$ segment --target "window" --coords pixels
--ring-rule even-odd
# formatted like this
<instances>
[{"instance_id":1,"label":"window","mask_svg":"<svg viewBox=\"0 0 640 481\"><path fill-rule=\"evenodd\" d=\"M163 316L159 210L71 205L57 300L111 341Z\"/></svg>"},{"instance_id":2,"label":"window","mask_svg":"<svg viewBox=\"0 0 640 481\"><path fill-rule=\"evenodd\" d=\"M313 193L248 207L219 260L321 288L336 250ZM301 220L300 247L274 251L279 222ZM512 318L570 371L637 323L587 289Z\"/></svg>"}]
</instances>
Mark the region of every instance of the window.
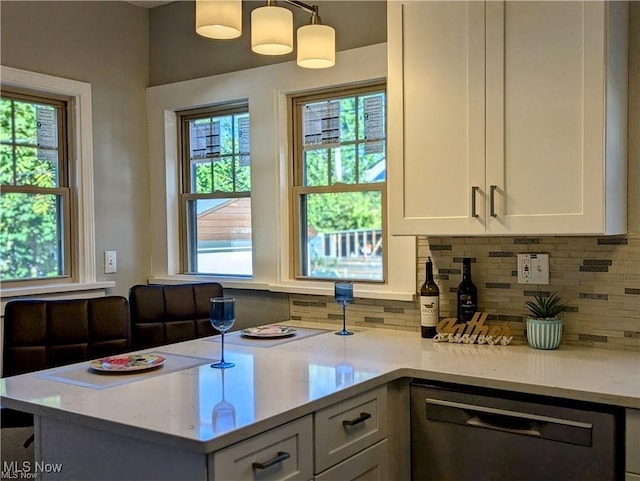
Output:
<instances>
[{"instance_id":1,"label":"window","mask_svg":"<svg viewBox=\"0 0 640 481\"><path fill-rule=\"evenodd\" d=\"M83 291L97 291L116 286L112 280L96 280L96 260L94 202L93 192L94 184L93 166L92 103L91 85L87 83L4 66L0 66L0 79L2 83L2 97L13 97L17 94L25 94L35 105L57 104L59 100L66 104L65 118L58 126L60 133L58 147L65 150L66 165L62 157L58 158L56 187L48 187L47 194L42 194L42 199L52 195L57 198L58 232L61 237L56 241L63 250L62 258L57 259L65 270L63 275L57 276L18 279L2 283L1 296L12 297L27 295L67 293L65 297L74 296L68 292ZM22 189L35 195L42 186L33 186L28 189L23 185L0 186L2 192L18 192ZM0 259L4 259L8 245L0 242ZM15 220L8 214L0 220L0 231L4 225L5 219L9 222ZM3 138L2 144L8 149L12 142ZM6 130L8 140L11 127L7 125ZM13 163L13 159L7 159L6 163ZM17 137L15 144L20 144ZM11 232L7 226L6 233Z\"/></svg>"},{"instance_id":2,"label":"window","mask_svg":"<svg viewBox=\"0 0 640 481\"><path fill-rule=\"evenodd\" d=\"M182 188L182 268L184 273L245 277L252 277L252 263L251 182L249 116L247 103L182 112L179 114L181 129L183 183Z\"/></svg>"},{"instance_id":3,"label":"window","mask_svg":"<svg viewBox=\"0 0 640 481\"><path fill-rule=\"evenodd\" d=\"M366 87L297 97L293 97L293 133L294 137L293 174L293 229L295 256L295 274L296 278L319 279L344 278L361 281L385 282L385 250L386 140L386 96L384 84Z\"/></svg>"},{"instance_id":4,"label":"window","mask_svg":"<svg viewBox=\"0 0 640 481\"><path fill-rule=\"evenodd\" d=\"M73 194L69 182L69 163L67 133L67 101L4 89L1 96L0 114L0 281L7 282L39 281L57 279L67 279L72 276L71 233L71 205Z\"/></svg>"},{"instance_id":5,"label":"window","mask_svg":"<svg viewBox=\"0 0 640 481\"><path fill-rule=\"evenodd\" d=\"M292 99L314 101L353 97L366 93L366 89L354 89L366 85L378 87L367 89L373 93L384 93L387 68L386 43L340 52L340 60L334 68L319 72L293 68L288 62L166 85L147 88L150 179L151 238L150 248L152 261L149 281L155 283L189 282L204 279L219 282L226 288L330 296L334 295L331 277L305 277L300 274L300 247L296 248L294 241L299 242L299 197L294 197L293 166L295 103ZM191 114L203 106L226 106L245 98L250 112L251 142L251 181L250 192L252 244L252 277L245 277L186 273L186 229L184 225L186 206L183 178L175 178L182 170L185 149L181 115ZM383 168L385 180L348 185L350 189L368 188L382 196L382 228L384 235L378 251L382 257L368 259L379 264L375 271L377 278L356 281L354 289L357 298L386 299L412 301L415 295L416 283L416 242L414 236L391 236L388 232L384 198L391 186L386 185L386 169L392 167L390 159ZM402 162L400 146L387 145L386 133L397 125L384 125L384 146L389 158L395 147L393 161ZM388 115L392 106L398 110L398 102L392 103L385 93L384 98L384 116ZM327 92L330 96L312 98L310 93ZM305 189L304 185L298 181L294 188ZM379 241L370 238L371 249ZM308 186L310 190L322 187ZM356 143L363 144L360 137Z\"/></svg>"}]
</instances>

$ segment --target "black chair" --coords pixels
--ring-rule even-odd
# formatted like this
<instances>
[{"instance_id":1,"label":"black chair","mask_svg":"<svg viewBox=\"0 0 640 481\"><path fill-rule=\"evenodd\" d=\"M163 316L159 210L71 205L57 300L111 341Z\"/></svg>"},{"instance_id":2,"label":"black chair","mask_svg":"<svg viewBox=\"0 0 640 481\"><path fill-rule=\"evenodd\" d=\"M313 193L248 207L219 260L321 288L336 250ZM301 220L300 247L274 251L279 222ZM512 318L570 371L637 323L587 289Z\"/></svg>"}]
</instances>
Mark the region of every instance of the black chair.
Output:
<instances>
[{"instance_id":1,"label":"black chair","mask_svg":"<svg viewBox=\"0 0 640 481\"><path fill-rule=\"evenodd\" d=\"M209 314L211 297L223 297L223 287L218 283L188 283L176 285L136 285L130 288L129 297L131 320L132 345L134 350L149 348L218 334L210 324Z\"/></svg>"},{"instance_id":2,"label":"black chair","mask_svg":"<svg viewBox=\"0 0 640 481\"><path fill-rule=\"evenodd\" d=\"M121 296L107 296L98 298L65 300L13 300L6 303L4 318L3 355L3 377L7 377L88 360L127 352L131 350L128 299ZM2 408L1 428L28 427L33 425L33 415L7 408ZM25 443L26 448L33 439L32 435Z\"/></svg>"}]
</instances>

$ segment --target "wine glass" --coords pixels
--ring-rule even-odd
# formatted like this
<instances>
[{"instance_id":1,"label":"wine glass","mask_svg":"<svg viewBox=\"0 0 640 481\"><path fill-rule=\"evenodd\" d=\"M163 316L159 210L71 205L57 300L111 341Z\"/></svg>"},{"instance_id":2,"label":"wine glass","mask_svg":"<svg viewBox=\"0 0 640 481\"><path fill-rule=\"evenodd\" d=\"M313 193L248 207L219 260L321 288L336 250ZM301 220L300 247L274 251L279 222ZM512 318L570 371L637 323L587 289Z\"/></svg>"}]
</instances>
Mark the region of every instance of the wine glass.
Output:
<instances>
[{"instance_id":1,"label":"wine glass","mask_svg":"<svg viewBox=\"0 0 640 481\"><path fill-rule=\"evenodd\" d=\"M346 306L353 301L353 283L350 281L337 281L334 283L335 301L342 306L343 312L343 327L341 331L334 333L337 335L341 335L345 336L354 334L355 333L346 330Z\"/></svg>"},{"instance_id":2,"label":"wine glass","mask_svg":"<svg viewBox=\"0 0 640 481\"><path fill-rule=\"evenodd\" d=\"M234 367L235 363L225 362L224 357L224 333L231 328L235 321L235 298L229 297L218 297L216 298L211 298L210 313L210 318L212 326L221 333L221 361L211 364L211 367L224 369Z\"/></svg>"},{"instance_id":3,"label":"wine glass","mask_svg":"<svg viewBox=\"0 0 640 481\"><path fill-rule=\"evenodd\" d=\"M212 413L212 428L215 433L222 433L234 429L236 426L236 411L234 406L225 400L225 381L224 379L225 371L221 369L222 383L221 381L222 399L214 407Z\"/></svg>"}]
</instances>

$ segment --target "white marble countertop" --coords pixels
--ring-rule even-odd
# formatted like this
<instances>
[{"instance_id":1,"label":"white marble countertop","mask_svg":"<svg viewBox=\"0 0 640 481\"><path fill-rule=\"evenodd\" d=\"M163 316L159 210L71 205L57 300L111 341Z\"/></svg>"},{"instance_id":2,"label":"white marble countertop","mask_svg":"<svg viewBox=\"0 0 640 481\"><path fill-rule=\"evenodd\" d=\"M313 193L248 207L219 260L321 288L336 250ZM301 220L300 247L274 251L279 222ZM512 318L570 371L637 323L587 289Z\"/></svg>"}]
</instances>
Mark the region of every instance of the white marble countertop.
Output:
<instances>
[{"instance_id":1,"label":"white marble countertop","mask_svg":"<svg viewBox=\"0 0 640 481\"><path fill-rule=\"evenodd\" d=\"M220 343L209 338L175 344L144 352L163 352L202 358L202 364L170 372L167 365L146 375L139 374L129 382L99 389L44 378L42 372L2 379L0 383L1 404L5 406L136 438L198 452L210 452L369 389L398 378L409 377L444 381L587 401L640 409L640 353L563 346L555 351L534 350L525 345L496 346L437 343L419 338L419 334L382 329L353 328L355 335L346 337L334 335L337 326L291 321L285 324L297 327L326 328L328 332L266 347L257 347L225 343L225 358L237 365L224 371L209 367L210 363L219 359ZM225 400L235 413L235 429L232 416L218 428L211 422L214 409L221 400ZM87 371L86 376L99 376Z\"/></svg>"}]
</instances>

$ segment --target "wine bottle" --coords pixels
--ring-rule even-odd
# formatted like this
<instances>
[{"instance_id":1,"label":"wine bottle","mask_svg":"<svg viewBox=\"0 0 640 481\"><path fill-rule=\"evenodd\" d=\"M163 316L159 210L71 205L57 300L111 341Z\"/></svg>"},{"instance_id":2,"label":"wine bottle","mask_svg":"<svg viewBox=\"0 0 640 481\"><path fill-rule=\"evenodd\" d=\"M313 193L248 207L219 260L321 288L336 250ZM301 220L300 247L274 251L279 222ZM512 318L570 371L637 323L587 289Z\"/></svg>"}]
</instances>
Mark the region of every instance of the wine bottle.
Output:
<instances>
[{"instance_id":1,"label":"wine bottle","mask_svg":"<svg viewBox=\"0 0 640 481\"><path fill-rule=\"evenodd\" d=\"M462 280L457 289L457 316L458 322L466 323L470 321L477 310L477 289L471 278L471 259L466 256L463 260L463 271Z\"/></svg>"},{"instance_id":2,"label":"wine bottle","mask_svg":"<svg viewBox=\"0 0 640 481\"><path fill-rule=\"evenodd\" d=\"M425 281L422 285L420 291L421 338L433 338L436 333L436 326L439 321L439 289L433 278L433 264L429 256L426 263L426 273Z\"/></svg>"}]
</instances>

